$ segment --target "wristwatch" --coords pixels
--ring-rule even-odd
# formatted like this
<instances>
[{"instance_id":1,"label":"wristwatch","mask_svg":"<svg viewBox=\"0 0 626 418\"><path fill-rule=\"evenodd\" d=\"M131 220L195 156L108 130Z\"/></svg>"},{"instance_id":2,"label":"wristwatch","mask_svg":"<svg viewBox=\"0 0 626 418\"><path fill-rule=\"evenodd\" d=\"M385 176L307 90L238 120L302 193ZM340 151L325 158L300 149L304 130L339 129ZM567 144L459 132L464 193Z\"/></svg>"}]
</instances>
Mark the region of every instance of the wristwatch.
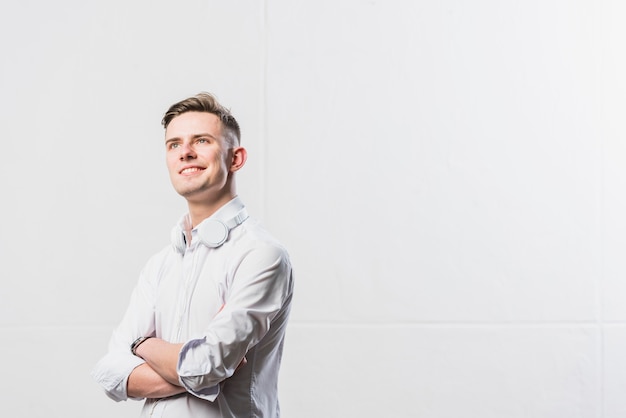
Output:
<instances>
[{"instance_id":1,"label":"wristwatch","mask_svg":"<svg viewBox=\"0 0 626 418\"><path fill-rule=\"evenodd\" d=\"M147 336L149 337L140 337L138 338L131 344L130 349L133 355L137 356L136 351L137 347L148 339L153 337Z\"/></svg>"}]
</instances>

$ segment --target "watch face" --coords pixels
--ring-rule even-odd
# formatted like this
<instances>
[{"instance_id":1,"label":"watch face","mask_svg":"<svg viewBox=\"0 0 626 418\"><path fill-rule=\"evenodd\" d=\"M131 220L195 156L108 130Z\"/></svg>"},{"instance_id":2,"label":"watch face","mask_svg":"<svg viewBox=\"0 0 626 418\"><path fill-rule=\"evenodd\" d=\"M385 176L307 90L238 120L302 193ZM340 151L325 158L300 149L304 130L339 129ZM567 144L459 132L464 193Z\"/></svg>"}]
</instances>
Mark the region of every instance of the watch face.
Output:
<instances>
[{"instance_id":1,"label":"watch face","mask_svg":"<svg viewBox=\"0 0 626 418\"><path fill-rule=\"evenodd\" d=\"M142 342L151 337L140 337L134 341L131 345L131 350L132 354L136 355L136 349Z\"/></svg>"}]
</instances>

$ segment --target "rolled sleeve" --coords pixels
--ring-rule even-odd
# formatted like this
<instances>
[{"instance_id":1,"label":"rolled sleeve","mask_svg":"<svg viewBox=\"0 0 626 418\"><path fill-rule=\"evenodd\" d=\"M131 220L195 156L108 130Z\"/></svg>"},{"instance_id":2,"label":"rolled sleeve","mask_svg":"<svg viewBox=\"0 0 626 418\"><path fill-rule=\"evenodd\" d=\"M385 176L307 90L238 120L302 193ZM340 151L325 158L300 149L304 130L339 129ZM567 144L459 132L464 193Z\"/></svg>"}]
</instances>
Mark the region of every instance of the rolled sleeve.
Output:
<instances>
[{"instance_id":1,"label":"rolled sleeve","mask_svg":"<svg viewBox=\"0 0 626 418\"><path fill-rule=\"evenodd\" d=\"M205 351L193 349L206 343L206 339L204 339L192 340L183 345L179 358L178 367L179 381L184 388L190 393L199 398L207 400L212 402L216 399L220 392L220 388L219 384L206 383L206 376L199 373L197 365L201 364L207 360L198 357Z\"/></svg>"},{"instance_id":2,"label":"rolled sleeve","mask_svg":"<svg viewBox=\"0 0 626 418\"><path fill-rule=\"evenodd\" d=\"M145 362L138 357L119 352L106 354L99 362L98 362L92 371L91 376L104 388L106 395L117 402L129 399L127 392L127 383L130 373L138 366Z\"/></svg>"},{"instance_id":3,"label":"rolled sleeve","mask_svg":"<svg viewBox=\"0 0 626 418\"><path fill-rule=\"evenodd\" d=\"M129 376L136 367L144 363L143 359L133 355L130 350L131 343L138 337L154 335L155 330L153 309L154 303L154 284L148 281L146 272L151 264L149 262L147 267L143 270L131 296L130 303L121 322L114 331L109 342L108 352L96 365L92 371L91 375L104 389L107 395L112 399L119 402L129 399L142 399L140 398L129 398L127 394L127 385Z\"/></svg>"}]
</instances>

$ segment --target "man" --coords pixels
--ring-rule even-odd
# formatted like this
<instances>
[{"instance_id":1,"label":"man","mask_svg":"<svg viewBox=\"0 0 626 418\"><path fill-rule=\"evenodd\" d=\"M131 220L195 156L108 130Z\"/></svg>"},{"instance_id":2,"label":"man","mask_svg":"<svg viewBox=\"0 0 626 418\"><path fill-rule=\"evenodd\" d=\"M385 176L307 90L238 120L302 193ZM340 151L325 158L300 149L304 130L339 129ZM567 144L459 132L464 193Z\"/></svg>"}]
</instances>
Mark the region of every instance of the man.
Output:
<instances>
[{"instance_id":1,"label":"man","mask_svg":"<svg viewBox=\"0 0 626 418\"><path fill-rule=\"evenodd\" d=\"M279 417L277 382L283 344L292 298L292 270L288 255L284 248L248 216L244 205L236 193L235 173L244 166L247 156L246 150L240 146L240 131L236 119L211 94L203 93L172 105L164 116L166 159L171 181L176 191L188 201L188 211L172 232L172 244L151 258L142 272L122 321L112 335L108 352L96 365L93 375L113 400L146 399L141 416L160 417Z\"/></svg>"}]
</instances>

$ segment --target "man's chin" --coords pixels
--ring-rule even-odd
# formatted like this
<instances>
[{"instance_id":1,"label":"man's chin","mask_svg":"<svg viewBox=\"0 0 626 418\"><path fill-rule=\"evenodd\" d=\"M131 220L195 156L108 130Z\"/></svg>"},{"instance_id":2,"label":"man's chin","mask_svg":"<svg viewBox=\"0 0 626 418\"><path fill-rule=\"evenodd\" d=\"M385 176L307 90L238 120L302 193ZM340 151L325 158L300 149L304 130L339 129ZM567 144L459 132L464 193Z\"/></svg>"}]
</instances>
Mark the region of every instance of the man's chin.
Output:
<instances>
[{"instance_id":1,"label":"man's chin","mask_svg":"<svg viewBox=\"0 0 626 418\"><path fill-rule=\"evenodd\" d=\"M204 188L200 189L183 189L177 190L178 194L184 198L190 203L204 203L209 202L216 199L215 192Z\"/></svg>"},{"instance_id":2,"label":"man's chin","mask_svg":"<svg viewBox=\"0 0 626 418\"><path fill-rule=\"evenodd\" d=\"M201 195L204 190L199 188L181 187L175 188L176 192L181 196L187 199L197 197L195 196Z\"/></svg>"}]
</instances>

